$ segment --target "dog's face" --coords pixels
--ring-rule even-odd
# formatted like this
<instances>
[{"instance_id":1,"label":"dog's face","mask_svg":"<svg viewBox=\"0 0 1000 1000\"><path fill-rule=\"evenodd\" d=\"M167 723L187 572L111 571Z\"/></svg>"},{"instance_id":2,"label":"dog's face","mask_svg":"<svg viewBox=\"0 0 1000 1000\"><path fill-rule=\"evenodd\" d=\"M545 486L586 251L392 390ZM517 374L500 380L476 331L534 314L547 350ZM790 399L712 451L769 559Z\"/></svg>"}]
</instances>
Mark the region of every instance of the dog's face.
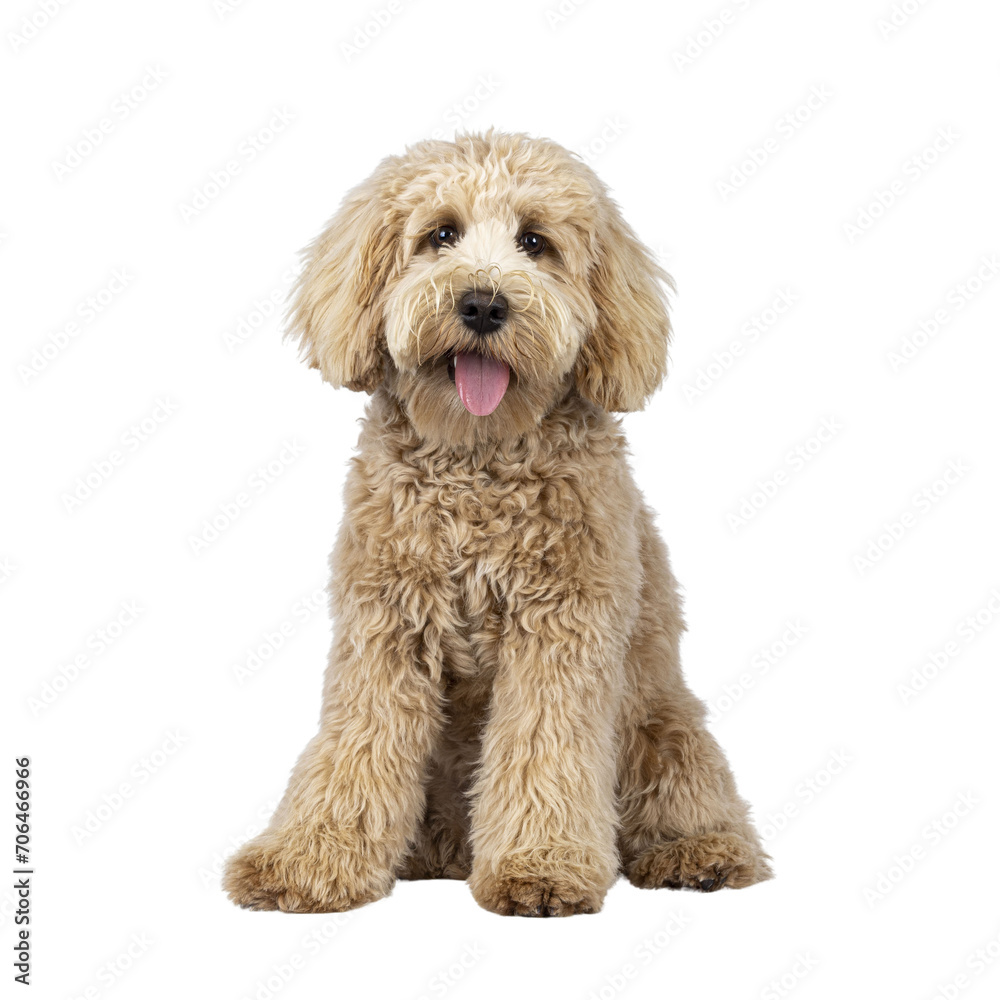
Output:
<instances>
[{"instance_id":1,"label":"dog's face","mask_svg":"<svg viewBox=\"0 0 1000 1000\"><path fill-rule=\"evenodd\" d=\"M331 383L371 392L381 384L401 401L418 432L428 440L465 445L517 436L531 427L573 390L608 410L638 410L664 377L669 326L664 295L666 277L626 224L602 184L587 166L551 141L493 132L459 137L455 142L427 141L382 162L370 179L351 192L322 235L310 246L292 306L291 322L310 362Z\"/></svg>"}]
</instances>

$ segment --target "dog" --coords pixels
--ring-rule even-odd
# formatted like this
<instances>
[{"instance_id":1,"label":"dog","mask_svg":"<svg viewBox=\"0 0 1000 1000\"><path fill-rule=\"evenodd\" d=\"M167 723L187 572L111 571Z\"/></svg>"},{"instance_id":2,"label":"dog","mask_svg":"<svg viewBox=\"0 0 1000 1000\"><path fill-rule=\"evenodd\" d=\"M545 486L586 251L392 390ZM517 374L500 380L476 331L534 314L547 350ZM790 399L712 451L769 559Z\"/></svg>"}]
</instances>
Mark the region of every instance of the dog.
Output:
<instances>
[{"instance_id":1,"label":"dog","mask_svg":"<svg viewBox=\"0 0 1000 1000\"><path fill-rule=\"evenodd\" d=\"M704 707L684 683L677 650L685 622L668 554L631 474L618 412L640 410L666 374L669 281L588 165L552 141L492 131L417 144L381 162L372 177L353 190L305 255L289 313L289 332L326 382L371 395L345 492L345 515L331 559L334 638L324 684L320 729L303 753L268 828L229 858L222 885L243 908L311 912L343 911L386 896L397 879L465 878L480 906L503 915L556 916L596 912L620 873L637 886L713 890L748 886L772 876L770 865L725 758L704 724Z\"/></svg>"}]
</instances>

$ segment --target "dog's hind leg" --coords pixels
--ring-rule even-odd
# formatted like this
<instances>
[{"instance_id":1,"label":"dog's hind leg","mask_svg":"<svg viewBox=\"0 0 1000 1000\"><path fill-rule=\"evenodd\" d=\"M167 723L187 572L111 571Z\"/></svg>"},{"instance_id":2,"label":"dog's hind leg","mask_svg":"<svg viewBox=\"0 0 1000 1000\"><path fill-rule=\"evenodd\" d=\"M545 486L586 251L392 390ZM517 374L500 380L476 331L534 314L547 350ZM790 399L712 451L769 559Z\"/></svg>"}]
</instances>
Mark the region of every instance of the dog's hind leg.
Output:
<instances>
[{"instance_id":1,"label":"dog's hind leg","mask_svg":"<svg viewBox=\"0 0 1000 1000\"><path fill-rule=\"evenodd\" d=\"M687 887L706 891L747 886L771 877L770 866L721 748L704 726L705 707L686 687L679 664L678 643L684 627L676 584L669 568L666 549L646 517L643 557L645 576L641 612L626 661L627 690L619 718L620 746L618 776L620 826L619 843L623 871L632 883L642 888Z\"/></svg>"},{"instance_id":2,"label":"dog's hind leg","mask_svg":"<svg viewBox=\"0 0 1000 1000\"><path fill-rule=\"evenodd\" d=\"M469 845L468 805L462 785L446 763L436 761L430 766L426 790L427 804L411 850L398 870L398 877L406 880L429 879L467 879L471 868L471 853Z\"/></svg>"},{"instance_id":3,"label":"dog's hind leg","mask_svg":"<svg viewBox=\"0 0 1000 1000\"><path fill-rule=\"evenodd\" d=\"M429 768L425 787L426 807L409 853L399 868L398 877L405 879L466 879L470 873L472 862L470 838L470 807L469 796L481 750L480 734L486 718L491 690L491 671L485 670L467 677L452 677L446 689L447 716Z\"/></svg>"}]
</instances>

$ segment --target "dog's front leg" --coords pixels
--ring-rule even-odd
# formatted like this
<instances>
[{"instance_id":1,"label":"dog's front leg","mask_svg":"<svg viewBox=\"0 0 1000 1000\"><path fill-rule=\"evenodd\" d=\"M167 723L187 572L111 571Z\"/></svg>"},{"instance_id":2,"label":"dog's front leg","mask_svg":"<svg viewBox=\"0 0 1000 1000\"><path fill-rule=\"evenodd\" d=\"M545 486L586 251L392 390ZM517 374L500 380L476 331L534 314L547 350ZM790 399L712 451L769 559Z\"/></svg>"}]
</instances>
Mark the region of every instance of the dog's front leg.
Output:
<instances>
[{"instance_id":1,"label":"dog's front leg","mask_svg":"<svg viewBox=\"0 0 1000 1000\"><path fill-rule=\"evenodd\" d=\"M549 916L596 912L617 875L614 721L617 706L623 648L612 599L584 599L578 591L543 602L534 600L512 610L495 677L491 714L483 739L481 767L473 795L472 830L473 865L469 883L476 899L484 908L506 915Z\"/></svg>"},{"instance_id":2,"label":"dog's front leg","mask_svg":"<svg viewBox=\"0 0 1000 1000\"><path fill-rule=\"evenodd\" d=\"M350 551L343 541L335 558L339 582L334 588L336 637L327 674L320 730L299 759L286 792L267 830L244 846L229 860L223 884L233 900L246 908L314 912L346 910L384 896L391 890L397 869L423 811L425 766L441 724L440 673L433 668L420 624L412 619L412 599L406 616L393 602L395 569L368 554Z\"/></svg>"}]
</instances>

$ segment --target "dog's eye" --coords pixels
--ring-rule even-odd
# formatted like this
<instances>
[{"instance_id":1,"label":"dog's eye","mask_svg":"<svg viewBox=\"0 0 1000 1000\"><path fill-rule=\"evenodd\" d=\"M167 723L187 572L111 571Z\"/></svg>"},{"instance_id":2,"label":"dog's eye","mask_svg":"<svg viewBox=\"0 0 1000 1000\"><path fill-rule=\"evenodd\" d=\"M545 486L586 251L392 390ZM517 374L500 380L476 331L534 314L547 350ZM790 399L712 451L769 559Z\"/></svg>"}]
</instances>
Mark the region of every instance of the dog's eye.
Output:
<instances>
[{"instance_id":1,"label":"dog's eye","mask_svg":"<svg viewBox=\"0 0 1000 1000\"><path fill-rule=\"evenodd\" d=\"M454 227L445 225L437 228L430 234L430 242L436 247L442 247L453 244L457 239L458 235L457 231Z\"/></svg>"},{"instance_id":2,"label":"dog's eye","mask_svg":"<svg viewBox=\"0 0 1000 1000\"><path fill-rule=\"evenodd\" d=\"M525 232L519 237L518 242L521 248L527 253L531 255L537 255L543 252L546 247L546 243L543 237L536 233L532 232Z\"/></svg>"}]
</instances>

